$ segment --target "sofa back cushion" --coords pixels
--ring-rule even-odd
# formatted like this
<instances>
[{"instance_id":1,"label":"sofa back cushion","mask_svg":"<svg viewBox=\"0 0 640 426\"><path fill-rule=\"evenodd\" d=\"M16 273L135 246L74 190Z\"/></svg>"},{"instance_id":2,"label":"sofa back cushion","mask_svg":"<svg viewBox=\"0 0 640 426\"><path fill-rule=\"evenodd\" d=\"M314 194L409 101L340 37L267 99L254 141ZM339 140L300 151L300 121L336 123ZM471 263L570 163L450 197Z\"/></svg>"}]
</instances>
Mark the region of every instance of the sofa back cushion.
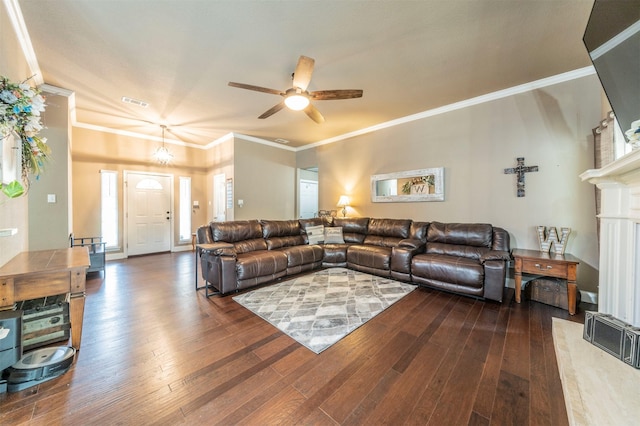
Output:
<instances>
[{"instance_id":1,"label":"sofa back cushion","mask_svg":"<svg viewBox=\"0 0 640 426\"><path fill-rule=\"evenodd\" d=\"M257 250L266 250L267 246L262 234L262 227L257 220L248 220L244 221L212 222L210 225L214 242L222 241L234 244L234 247L237 253L244 253Z\"/></svg>"},{"instance_id":2,"label":"sofa back cushion","mask_svg":"<svg viewBox=\"0 0 640 426\"><path fill-rule=\"evenodd\" d=\"M268 220L261 220L263 237L266 241L267 247L270 250L284 247L300 245L305 243L301 232L301 228L298 220L286 220L282 221Z\"/></svg>"},{"instance_id":3,"label":"sofa back cushion","mask_svg":"<svg viewBox=\"0 0 640 426\"><path fill-rule=\"evenodd\" d=\"M342 227L343 232L343 236L345 243L357 243L362 244L366 236L369 220L369 218L333 218L333 226Z\"/></svg>"},{"instance_id":4,"label":"sofa back cushion","mask_svg":"<svg viewBox=\"0 0 640 426\"><path fill-rule=\"evenodd\" d=\"M410 229L409 236L408 238L423 241L421 242L426 243L427 237L427 231L429 226L429 222L420 222L412 221Z\"/></svg>"},{"instance_id":5,"label":"sofa back cushion","mask_svg":"<svg viewBox=\"0 0 640 426\"><path fill-rule=\"evenodd\" d=\"M493 227L493 239L492 250L503 251L510 252L510 238L509 234L505 229L497 227Z\"/></svg>"},{"instance_id":6,"label":"sofa back cushion","mask_svg":"<svg viewBox=\"0 0 640 426\"><path fill-rule=\"evenodd\" d=\"M426 252L430 254L444 254L454 256L478 259L485 253L491 250L492 245L493 227L489 224L478 224L446 223L432 222L429 226L427 233L427 243Z\"/></svg>"},{"instance_id":7,"label":"sofa back cushion","mask_svg":"<svg viewBox=\"0 0 640 426\"><path fill-rule=\"evenodd\" d=\"M397 246L400 241L409 237L410 233L411 220L385 219L377 219L373 218L369 220L367 235L364 240L365 244L387 247L392 247Z\"/></svg>"},{"instance_id":8,"label":"sofa back cushion","mask_svg":"<svg viewBox=\"0 0 640 426\"><path fill-rule=\"evenodd\" d=\"M300 225L300 230L303 238L304 244L309 244L309 239L307 233L307 228L314 228L317 232L324 233L317 227L323 227L331 225L331 217L314 217L316 218L300 219L298 221ZM324 240L323 236L320 240Z\"/></svg>"},{"instance_id":9,"label":"sofa back cushion","mask_svg":"<svg viewBox=\"0 0 640 426\"><path fill-rule=\"evenodd\" d=\"M331 226L332 221L333 217L313 217L315 218L298 219L302 232L309 226L320 226L318 225L327 226Z\"/></svg>"}]
</instances>

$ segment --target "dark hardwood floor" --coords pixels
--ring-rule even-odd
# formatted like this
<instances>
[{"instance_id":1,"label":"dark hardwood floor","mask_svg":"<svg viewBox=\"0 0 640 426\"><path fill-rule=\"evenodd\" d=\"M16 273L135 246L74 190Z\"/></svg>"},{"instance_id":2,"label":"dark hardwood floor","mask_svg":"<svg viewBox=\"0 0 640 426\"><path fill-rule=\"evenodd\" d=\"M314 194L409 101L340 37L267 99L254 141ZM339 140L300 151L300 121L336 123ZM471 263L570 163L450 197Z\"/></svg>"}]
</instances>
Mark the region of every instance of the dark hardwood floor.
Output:
<instances>
[{"instance_id":1,"label":"dark hardwood floor","mask_svg":"<svg viewBox=\"0 0 640 426\"><path fill-rule=\"evenodd\" d=\"M582 312L571 319L566 311L534 302L514 303L512 289L506 289L507 298L501 305L424 289L414 292L318 356L225 296L206 299L203 291L195 293L193 252L137 257L122 261L108 262L105 273L88 275L82 346L70 371L58 378L23 391L0 396L0 424L69 425L277 424L360 425L394 424L428 425L566 425L567 418L551 333L552 316L583 322Z\"/></svg>"}]
</instances>

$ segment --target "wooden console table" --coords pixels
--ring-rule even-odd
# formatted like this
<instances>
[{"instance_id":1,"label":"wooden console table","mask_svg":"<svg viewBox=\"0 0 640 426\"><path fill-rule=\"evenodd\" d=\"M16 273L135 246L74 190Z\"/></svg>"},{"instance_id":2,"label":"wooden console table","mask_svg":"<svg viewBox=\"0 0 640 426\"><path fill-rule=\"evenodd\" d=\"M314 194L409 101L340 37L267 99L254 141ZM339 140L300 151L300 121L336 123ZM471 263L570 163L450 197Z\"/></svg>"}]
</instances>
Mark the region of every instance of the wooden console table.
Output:
<instances>
[{"instance_id":1,"label":"wooden console table","mask_svg":"<svg viewBox=\"0 0 640 426\"><path fill-rule=\"evenodd\" d=\"M87 247L74 247L62 249L26 252L18 254L6 264L0 268L0 310L8 310L15 309L16 302L63 294L70 294L69 304L72 346L79 350L81 342L85 296L86 271L91 264Z\"/></svg>"},{"instance_id":2,"label":"wooden console table","mask_svg":"<svg viewBox=\"0 0 640 426\"><path fill-rule=\"evenodd\" d=\"M577 286L576 282L578 259L569 254L559 255L532 250L515 249L511 252L515 262L515 298L517 303L521 303L521 293L522 273L527 273L551 277L559 278L567 280L567 302L570 315L574 315L576 311Z\"/></svg>"}]
</instances>

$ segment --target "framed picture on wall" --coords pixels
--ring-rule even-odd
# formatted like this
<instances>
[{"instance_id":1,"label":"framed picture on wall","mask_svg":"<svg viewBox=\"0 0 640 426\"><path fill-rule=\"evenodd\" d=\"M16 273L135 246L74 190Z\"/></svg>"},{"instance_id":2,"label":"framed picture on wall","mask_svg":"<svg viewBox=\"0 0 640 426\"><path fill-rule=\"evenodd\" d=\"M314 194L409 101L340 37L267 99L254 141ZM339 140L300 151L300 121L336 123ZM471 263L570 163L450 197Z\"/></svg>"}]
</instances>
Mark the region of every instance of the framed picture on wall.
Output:
<instances>
[{"instance_id":1,"label":"framed picture on wall","mask_svg":"<svg viewBox=\"0 0 640 426\"><path fill-rule=\"evenodd\" d=\"M371 176L371 198L372 202L409 202L444 201L444 169L441 167L374 175Z\"/></svg>"}]
</instances>

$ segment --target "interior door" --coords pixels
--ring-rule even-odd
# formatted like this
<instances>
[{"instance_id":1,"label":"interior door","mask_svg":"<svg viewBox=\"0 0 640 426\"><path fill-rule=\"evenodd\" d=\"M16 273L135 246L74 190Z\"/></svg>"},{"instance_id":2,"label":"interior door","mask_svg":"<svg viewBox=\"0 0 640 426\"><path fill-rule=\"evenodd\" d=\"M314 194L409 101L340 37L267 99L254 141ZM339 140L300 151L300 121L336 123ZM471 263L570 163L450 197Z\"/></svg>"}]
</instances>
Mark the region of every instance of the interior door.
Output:
<instances>
[{"instance_id":1,"label":"interior door","mask_svg":"<svg viewBox=\"0 0 640 426\"><path fill-rule=\"evenodd\" d=\"M128 209L127 216L127 247L129 255L137 255L169 251L171 247L171 194L172 176L162 175L127 173L127 205Z\"/></svg>"},{"instance_id":2,"label":"interior door","mask_svg":"<svg viewBox=\"0 0 640 426\"><path fill-rule=\"evenodd\" d=\"M225 174L219 174L214 176L214 182L213 187L214 191L213 196L214 203L213 208L213 220L218 222L226 220L226 178Z\"/></svg>"},{"instance_id":3,"label":"interior door","mask_svg":"<svg viewBox=\"0 0 640 426\"><path fill-rule=\"evenodd\" d=\"M300 179L299 186L300 190L299 194L299 218L313 218L318 210L318 182L304 179Z\"/></svg>"}]
</instances>

